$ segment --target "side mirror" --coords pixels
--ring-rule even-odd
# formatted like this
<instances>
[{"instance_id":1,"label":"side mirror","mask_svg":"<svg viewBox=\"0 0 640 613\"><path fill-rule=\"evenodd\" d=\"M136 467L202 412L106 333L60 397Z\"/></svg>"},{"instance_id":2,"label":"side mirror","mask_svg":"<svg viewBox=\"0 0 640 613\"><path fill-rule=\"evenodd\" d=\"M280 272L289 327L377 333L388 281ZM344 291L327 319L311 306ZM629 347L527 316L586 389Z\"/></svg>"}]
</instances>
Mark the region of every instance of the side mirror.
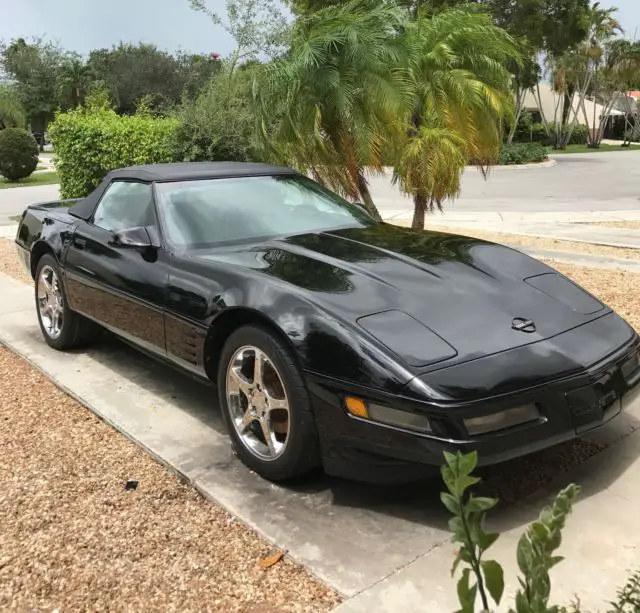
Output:
<instances>
[{"instance_id":1,"label":"side mirror","mask_svg":"<svg viewBox=\"0 0 640 613\"><path fill-rule=\"evenodd\" d=\"M364 204L359 202L352 203L369 216L371 216L370 215Z\"/></svg>"},{"instance_id":2,"label":"side mirror","mask_svg":"<svg viewBox=\"0 0 640 613\"><path fill-rule=\"evenodd\" d=\"M157 248L159 245L157 239L149 233L148 229L144 227L137 227L120 231L115 234L110 244L116 248L127 249L144 250L150 248Z\"/></svg>"}]
</instances>

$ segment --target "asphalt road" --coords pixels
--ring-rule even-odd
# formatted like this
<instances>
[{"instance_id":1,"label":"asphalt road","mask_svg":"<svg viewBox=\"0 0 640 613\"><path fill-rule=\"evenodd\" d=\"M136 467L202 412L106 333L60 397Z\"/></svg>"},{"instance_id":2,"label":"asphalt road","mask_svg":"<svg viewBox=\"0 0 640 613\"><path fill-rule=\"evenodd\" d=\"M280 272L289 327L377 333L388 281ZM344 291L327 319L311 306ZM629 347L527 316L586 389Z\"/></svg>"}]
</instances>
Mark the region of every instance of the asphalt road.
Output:
<instances>
[{"instance_id":1,"label":"asphalt road","mask_svg":"<svg viewBox=\"0 0 640 613\"><path fill-rule=\"evenodd\" d=\"M27 205L51 200L55 200L59 198L59 192L58 185L41 185L43 186L23 187L0 189L0 225L6 225L16 223L10 217L20 215Z\"/></svg>"},{"instance_id":2,"label":"asphalt road","mask_svg":"<svg viewBox=\"0 0 640 613\"><path fill-rule=\"evenodd\" d=\"M557 166L520 168L498 167L492 169L486 181L478 170L470 168L464 172L461 195L455 202L447 203L446 209L459 211L532 212L558 211L571 212L598 210L629 210L640 209L640 151L580 154L566 154L555 156ZM371 185L376 204L381 209L399 209L412 206L409 199L401 195L390 182L388 176L371 178Z\"/></svg>"},{"instance_id":3,"label":"asphalt road","mask_svg":"<svg viewBox=\"0 0 640 613\"><path fill-rule=\"evenodd\" d=\"M629 210L640 209L640 151L615 152L559 155L555 157L557 165L553 167L532 167L521 169L502 167L493 169L486 181L476 169L470 168L464 172L461 195L457 200L446 205L449 210L465 211L528 212L560 211L571 212L595 210ZM58 199L58 187L53 185L0 190L0 225L12 223L11 216L19 215L27 205L35 202ZM372 193L376 203L381 210L413 209L411 200L401 194L396 186L392 185L390 174L370 178Z\"/></svg>"}]
</instances>

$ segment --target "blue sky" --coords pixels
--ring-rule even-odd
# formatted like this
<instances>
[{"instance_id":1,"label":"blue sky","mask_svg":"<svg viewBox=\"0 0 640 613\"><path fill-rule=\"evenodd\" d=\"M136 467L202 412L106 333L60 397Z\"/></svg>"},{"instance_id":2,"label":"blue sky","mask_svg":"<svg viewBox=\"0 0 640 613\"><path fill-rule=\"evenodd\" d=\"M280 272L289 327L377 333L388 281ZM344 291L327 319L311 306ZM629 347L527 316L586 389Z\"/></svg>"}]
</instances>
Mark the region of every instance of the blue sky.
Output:
<instances>
[{"instance_id":1,"label":"blue sky","mask_svg":"<svg viewBox=\"0 0 640 613\"><path fill-rule=\"evenodd\" d=\"M226 55L232 50L232 41L225 31L213 25L206 16L191 10L186 0L0 0L0 39L41 36L56 40L64 47L84 54L93 48L108 47L122 40L134 42L141 41L154 43L164 49L174 51L180 48L195 52L216 52ZM640 0L601 0L601 6L619 6L619 18L629 37L640 36ZM209 7L224 10L224 0L209 0Z\"/></svg>"}]
</instances>

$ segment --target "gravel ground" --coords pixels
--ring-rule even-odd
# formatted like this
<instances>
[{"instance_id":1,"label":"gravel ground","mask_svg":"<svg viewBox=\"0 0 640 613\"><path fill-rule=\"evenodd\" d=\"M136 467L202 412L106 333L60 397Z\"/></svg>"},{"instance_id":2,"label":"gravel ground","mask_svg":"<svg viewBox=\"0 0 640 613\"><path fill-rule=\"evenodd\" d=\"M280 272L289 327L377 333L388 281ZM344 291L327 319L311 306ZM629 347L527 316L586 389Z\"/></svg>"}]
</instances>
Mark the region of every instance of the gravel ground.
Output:
<instances>
[{"instance_id":1,"label":"gravel ground","mask_svg":"<svg viewBox=\"0 0 640 613\"><path fill-rule=\"evenodd\" d=\"M636 249L609 247L571 241L532 237L502 232L495 232L465 228L441 226L434 224L428 224L428 229L447 232L474 237L493 242L541 249L569 251L616 258L640 260L640 250Z\"/></svg>"},{"instance_id":2,"label":"gravel ground","mask_svg":"<svg viewBox=\"0 0 640 613\"><path fill-rule=\"evenodd\" d=\"M328 611L339 602L336 594L310 576L306 570L285 558L264 571L258 563L275 552L267 543L217 505L210 503L136 446L53 385L43 374L6 349L0 346L0 376L3 382L0 395L0 516L0 610L39 611L238 611ZM140 482L136 490L124 491L128 479Z\"/></svg>"},{"instance_id":3,"label":"gravel ground","mask_svg":"<svg viewBox=\"0 0 640 613\"><path fill-rule=\"evenodd\" d=\"M32 283L32 279L23 269L17 257L15 244L13 240L5 238L0 238L0 272L4 273L20 281L28 283Z\"/></svg>"},{"instance_id":4,"label":"gravel ground","mask_svg":"<svg viewBox=\"0 0 640 613\"><path fill-rule=\"evenodd\" d=\"M640 221L628 220L630 221L608 222L598 222L589 225L595 225L604 227L619 228L631 230L640 230Z\"/></svg>"},{"instance_id":5,"label":"gravel ground","mask_svg":"<svg viewBox=\"0 0 640 613\"><path fill-rule=\"evenodd\" d=\"M285 558L264 571L258 564L275 552L271 546L221 508L209 502L108 425L54 386L42 373L0 345L0 449L0 600L0 610L37 611L214 611L256 613L329 611L339 603L339 597L298 565ZM24 282L32 283L16 259L14 241L0 238L0 271ZM125 491L124 486L129 478L139 481L136 491Z\"/></svg>"},{"instance_id":6,"label":"gravel ground","mask_svg":"<svg viewBox=\"0 0 640 613\"><path fill-rule=\"evenodd\" d=\"M599 298L627 320L636 330L640 333L640 274L624 271L594 269L562 263L552 262L547 263L569 277Z\"/></svg>"}]
</instances>

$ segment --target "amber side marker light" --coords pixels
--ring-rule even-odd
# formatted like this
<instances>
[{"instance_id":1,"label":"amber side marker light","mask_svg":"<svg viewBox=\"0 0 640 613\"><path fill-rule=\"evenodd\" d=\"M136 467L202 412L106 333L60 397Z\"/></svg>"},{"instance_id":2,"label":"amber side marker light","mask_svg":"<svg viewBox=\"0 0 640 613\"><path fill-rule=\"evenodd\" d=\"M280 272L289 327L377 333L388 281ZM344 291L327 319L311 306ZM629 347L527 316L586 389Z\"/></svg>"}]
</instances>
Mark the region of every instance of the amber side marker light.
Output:
<instances>
[{"instance_id":1,"label":"amber side marker light","mask_svg":"<svg viewBox=\"0 0 640 613\"><path fill-rule=\"evenodd\" d=\"M369 417L367 406L364 400L355 397L347 396L345 399L345 405L349 413L357 417L368 419Z\"/></svg>"},{"instance_id":2,"label":"amber side marker light","mask_svg":"<svg viewBox=\"0 0 640 613\"><path fill-rule=\"evenodd\" d=\"M353 416L370 420L372 422L376 422L422 433L431 433L432 429L429 420L427 416L400 410L374 403L367 403L362 399L349 396L345 398L345 405L349 413Z\"/></svg>"}]
</instances>

